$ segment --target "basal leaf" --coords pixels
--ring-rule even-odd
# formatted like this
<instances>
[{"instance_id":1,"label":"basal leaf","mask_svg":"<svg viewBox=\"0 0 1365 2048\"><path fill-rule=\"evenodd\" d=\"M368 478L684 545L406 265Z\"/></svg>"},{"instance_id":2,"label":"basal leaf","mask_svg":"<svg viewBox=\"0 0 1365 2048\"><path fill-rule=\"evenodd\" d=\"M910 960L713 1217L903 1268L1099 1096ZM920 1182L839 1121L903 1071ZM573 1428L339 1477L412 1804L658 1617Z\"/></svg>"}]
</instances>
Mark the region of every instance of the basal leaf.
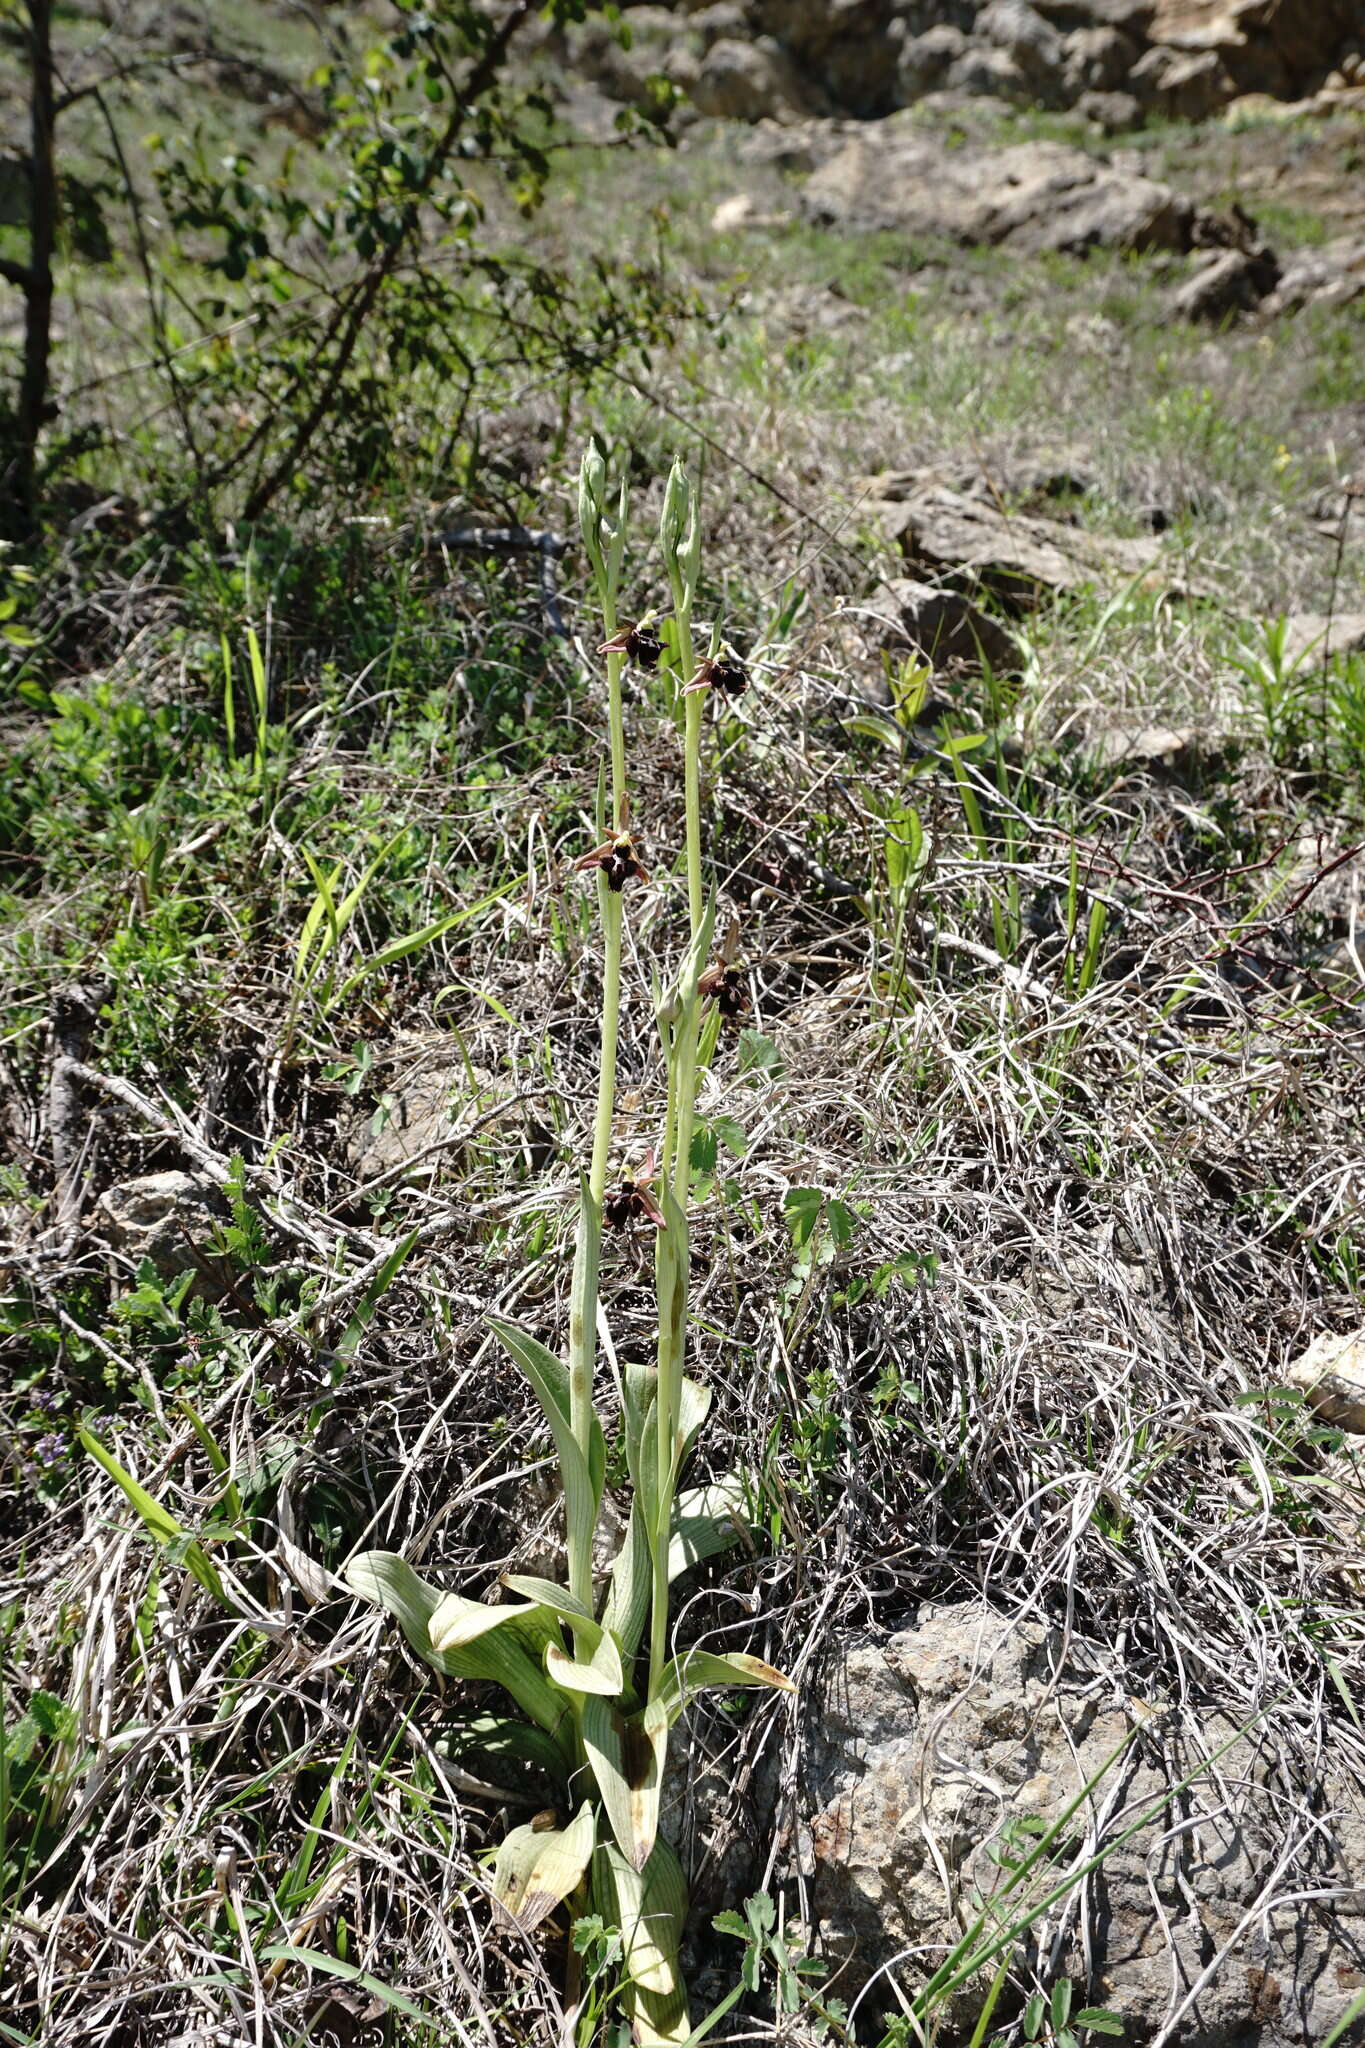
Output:
<instances>
[{"instance_id":1,"label":"basal leaf","mask_svg":"<svg viewBox=\"0 0 1365 2048\"><path fill-rule=\"evenodd\" d=\"M543 1817L508 1832L494 1859L493 1889L496 1908L504 1919L528 1933L576 1890L589 1866L595 1846L595 1823L591 1803L585 1800L573 1822L564 1830L542 1825Z\"/></svg>"}]
</instances>

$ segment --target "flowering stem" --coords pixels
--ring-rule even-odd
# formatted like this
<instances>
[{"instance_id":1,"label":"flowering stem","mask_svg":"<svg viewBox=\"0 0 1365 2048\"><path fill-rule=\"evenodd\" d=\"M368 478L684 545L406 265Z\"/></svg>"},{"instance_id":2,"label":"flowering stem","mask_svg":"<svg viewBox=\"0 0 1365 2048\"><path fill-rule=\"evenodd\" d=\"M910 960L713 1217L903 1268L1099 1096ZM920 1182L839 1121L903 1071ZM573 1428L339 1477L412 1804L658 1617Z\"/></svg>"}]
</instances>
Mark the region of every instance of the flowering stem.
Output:
<instances>
[{"instance_id":1,"label":"flowering stem","mask_svg":"<svg viewBox=\"0 0 1365 2048\"><path fill-rule=\"evenodd\" d=\"M679 1436L686 1351L689 1248L687 1209L697 1076L700 1005L697 986L703 966L700 936L707 915L702 867L700 801L701 695L684 695L684 781L686 861L689 916L689 942L675 1013L662 1024L668 1068L668 1103L660 1182L669 1188L668 1229L660 1235L656 1256L658 1331L656 1398L658 1496L652 1555L653 1572L649 1692L657 1697L667 1656L669 1535L680 1448ZM665 511L664 548L674 608L680 687L691 679L696 668L692 623L698 556L698 514L683 472L675 465Z\"/></svg>"}]
</instances>

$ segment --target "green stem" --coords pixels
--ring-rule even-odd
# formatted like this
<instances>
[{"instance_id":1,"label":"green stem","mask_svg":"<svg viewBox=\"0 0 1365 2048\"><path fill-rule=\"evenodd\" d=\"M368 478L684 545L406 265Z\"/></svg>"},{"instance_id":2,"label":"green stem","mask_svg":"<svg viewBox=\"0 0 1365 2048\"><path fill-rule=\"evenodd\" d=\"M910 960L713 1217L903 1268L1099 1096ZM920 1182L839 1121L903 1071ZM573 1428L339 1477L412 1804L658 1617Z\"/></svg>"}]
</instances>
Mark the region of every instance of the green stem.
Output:
<instances>
[{"instance_id":1,"label":"green stem","mask_svg":"<svg viewBox=\"0 0 1365 2048\"><path fill-rule=\"evenodd\" d=\"M622 894L610 889L599 870L598 901L603 940L602 1030L597 1104L586 1202L580 1215L576 1246L569 1362L570 1424L586 1464L591 1462L601 1208L605 1191L613 1130L620 1007L623 919ZM612 767L611 817L619 823L625 799L625 762L621 684L623 656L608 655L608 713ZM570 1591L585 1604L592 1605L592 1529L570 1528L568 1535L568 1572ZM613 637L616 629L615 591L609 585L600 592L607 638Z\"/></svg>"},{"instance_id":2,"label":"green stem","mask_svg":"<svg viewBox=\"0 0 1365 2048\"><path fill-rule=\"evenodd\" d=\"M657 1693L667 1655L668 1599L667 1559L686 1354L686 1310L689 1261L687 1203L698 1069L700 1010L697 983L703 967L695 943L705 915L700 809L701 693L684 697L684 779L690 963L680 995L680 1012L671 1026L668 1040L669 1096L661 1176L672 1188L667 1245L660 1244L657 1265L659 1320L656 1393L658 1499L653 1548L653 1596L651 1606L650 1695ZM680 574L671 574L682 685L691 680L696 668L691 622L692 593Z\"/></svg>"}]
</instances>

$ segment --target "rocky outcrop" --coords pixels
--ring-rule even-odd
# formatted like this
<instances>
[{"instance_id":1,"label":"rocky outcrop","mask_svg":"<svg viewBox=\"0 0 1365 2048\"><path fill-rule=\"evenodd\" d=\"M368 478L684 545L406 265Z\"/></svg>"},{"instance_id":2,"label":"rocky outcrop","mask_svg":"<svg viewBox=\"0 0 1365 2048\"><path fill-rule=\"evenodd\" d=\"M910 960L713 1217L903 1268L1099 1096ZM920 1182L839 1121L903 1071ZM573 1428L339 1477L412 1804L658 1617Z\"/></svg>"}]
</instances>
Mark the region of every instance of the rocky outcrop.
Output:
<instances>
[{"instance_id":1,"label":"rocky outcrop","mask_svg":"<svg viewBox=\"0 0 1365 2048\"><path fill-rule=\"evenodd\" d=\"M1092 248L1181 250L1190 246L1195 208L1163 183L1106 163L1076 148L1053 142L1028 142L1001 149L964 147L948 152L911 117L896 116L853 138L809 179L801 199L808 216L823 223L903 229L908 234L945 235L966 244L1007 245L1027 254L1050 250L1081 254Z\"/></svg>"},{"instance_id":2,"label":"rocky outcrop","mask_svg":"<svg viewBox=\"0 0 1365 2048\"><path fill-rule=\"evenodd\" d=\"M1015 1981L1070 1979L1080 2005L1104 2006L1121 2016L1129 2046L1154 2039L1209 2048L1296 2048L1324 2041L1365 1981L1365 1827L1358 1787L1323 1780L1288 1793L1284 1760L1226 1713L1131 1698L1068 1662L1060 1633L971 1604L924 1610L915 1625L882 1642L855 1642L836 1663L810 1717L810 1763L799 1847L806 1885L841 1997L865 1990L867 2018L898 2010L891 1973L912 1993L960 1935L965 1902L998 1894L1010 1867L1097 1777L1056 1844L1057 1866L1028 1890L1038 1898L1099 1850L1109 1849L1097 1872L1017 1941ZM951 2020L969 2027L990 1973L964 1988ZM1315 1821L1297 1836L1288 1816L1296 1807Z\"/></svg>"},{"instance_id":3,"label":"rocky outcrop","mask_svg":"<svg viewBox=\"0 0 1365 2048\"><path fill-rule=\"evenodd\" d=\"M632 48L625 53L601 24L578 29L570 38L571 59L614 96L645 105L650 72L662 74L687 93L700 111L737 119L782 118L795 106L868 120L945 89L1055 108L1079 107L1113 133L1149 114L1197 120L1248 94L1293 100L1365 75L1365 22L1357 0L940 0L712 0L698 8L685 0L675 12L651 4L628 9ZM1122 106L1096 97L1120 94Z\"/></svg>"}]
</instances>

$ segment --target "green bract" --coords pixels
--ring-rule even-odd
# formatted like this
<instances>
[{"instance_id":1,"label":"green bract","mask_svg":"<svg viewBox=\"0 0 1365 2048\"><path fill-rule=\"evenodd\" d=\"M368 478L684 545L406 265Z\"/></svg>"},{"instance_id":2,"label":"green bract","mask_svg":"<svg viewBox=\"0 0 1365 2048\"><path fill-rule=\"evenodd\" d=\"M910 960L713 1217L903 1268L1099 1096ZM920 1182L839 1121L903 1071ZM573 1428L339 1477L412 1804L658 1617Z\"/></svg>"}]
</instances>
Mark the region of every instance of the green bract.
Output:
<instances>
[{"instance_id":1,"label":"green bract","mask_svg":"<svg viewBox=\"0 0 1365 2048\"><path fill-rule=\"evenodd\" d=\"M601 1240L613 1125L625 893L597 869L603 960L600 1080L590 1165L581 1186L565 1361L516 1324L490 1317L489 1327L536 1393L555 1445L564 1495L568 1585L509 1573L506 1604L490 1605L427 1586L400 1557L377 1551L353 1559L346 1576L353 1590L393 1614L416 1653L446 1675L496 1679L538 1728L560 1807L509 1833L494 1858L493 1889L497 1910L528 1931L564 1902L620 1929L625 1976L621 1992L641 2048L683 2043L692 2028L677 1956L687 1904L683 1872L658 1823L669 1735L690 1694L706 1687L791 1689L790 1680L755 1656L669 1651L669 1587L674 1578L747 1534L746 1489L736 1475L683 1491L679 1485L710 1404L709 1391L686 1374L690 1157L700 1056L700 990L716 919L701 867L700 780L701 694L682 698L689 940L676 974L654 1004L667 1080L665 1128L657 1163L632 1185L652 1185L658 1337L655 1364L624 1363L620 1375L623 1437L631 1497L625 1535L599 1600L593 1596L592 1546L604 1489L607 1447L593 1398ZM583 456L579 489L580 525L605 624L611 787L599 786L597 829L605 839L628 830L626 770L617 607L626 533L626 490L610 491L605 456L594 442ZM665 494L660 540L673 603L674 681L680 691L695 673L691 618L701 553L698 506L685 470L675 463Z\"/></svg>"}]
</instances>

